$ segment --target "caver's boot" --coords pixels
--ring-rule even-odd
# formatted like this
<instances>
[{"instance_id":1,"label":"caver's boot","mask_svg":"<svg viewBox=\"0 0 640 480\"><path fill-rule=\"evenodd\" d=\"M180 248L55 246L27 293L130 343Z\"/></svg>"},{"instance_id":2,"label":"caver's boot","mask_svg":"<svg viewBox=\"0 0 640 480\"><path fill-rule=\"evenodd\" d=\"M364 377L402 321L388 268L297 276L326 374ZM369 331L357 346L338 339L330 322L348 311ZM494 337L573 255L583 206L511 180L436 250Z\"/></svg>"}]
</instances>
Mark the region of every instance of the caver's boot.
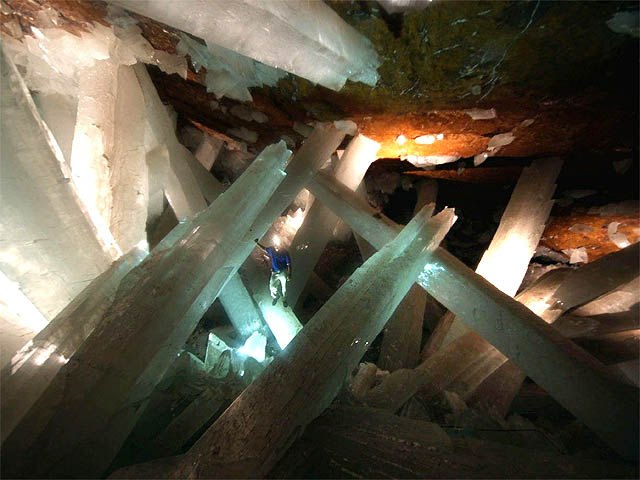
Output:
<instances>
[{"instance_id":1,"label":"caver's boot","mask_svg":"<svg viewBox=\"0 0 640 480\"><path fill-rule=\"evenodd\" d=\"M277 304L278 298L279 297L274 297L272 301L272 305L275 306Z\"/></svg>"}]
</instances>

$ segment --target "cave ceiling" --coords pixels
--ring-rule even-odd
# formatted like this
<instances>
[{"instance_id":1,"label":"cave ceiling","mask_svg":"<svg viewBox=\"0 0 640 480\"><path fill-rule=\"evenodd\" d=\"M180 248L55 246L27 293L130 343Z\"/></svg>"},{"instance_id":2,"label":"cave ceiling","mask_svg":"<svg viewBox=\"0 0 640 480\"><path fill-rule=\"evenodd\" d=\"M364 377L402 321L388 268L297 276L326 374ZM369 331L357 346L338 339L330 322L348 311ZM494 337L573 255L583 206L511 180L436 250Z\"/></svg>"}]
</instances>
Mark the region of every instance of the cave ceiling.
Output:
<instances>
[{"instance_id":1,"label":"cave ceiling","mask_svg":"<svg viewBox=\"0 0 640 480\"><path fill-rule=\"evenodd\" d=\"M631 157L636 164L631 172L637 172L639 55L637 34L615 33L606 23L616 12L637 9L636 2L492 1L433 1L421 9L391 15L375 1L327 1L330 7L372 42L381 59L380 78L375 88L350 81L337 93L290 74L273 87L251 88L253 101L244 104L268 116L266 124L239 118L230 111L240 102L206 92L205 69L196 72L190 63L186 79L147 67L162 99L178 111L180 124L191 124L226 141L228 148L246 148L242 140L229 131L243 126L259 134L256 142L245 145L253 154L285 135L299 146L303 137L293 125L332 120L355 120L361 133L381 143L379 158L397 159L383 165L404 175L421 176L474 184L512 185L530 158L557 155L565 157L563 176L602 178L616 189L612 163ZM77 34L95 22L108 25L106 3L96 0L2 0L2 35L28 35L32 26L40 27L46 16L37 12L55 10L59 26ZM570 219L576 213L567 208L561 220L550 223L543 243L556 250L577 246L579 242L600 245L607 224L593 225L595 234L578 237L567 230L573 220L588 224L588 219ZM157 49L175 54L179 38L177 30L134 13L145 38ZM516 138L480 168L473 168L472 157L486 151L490 138L510 131ZM425 171L399 160L409 155L426 156L437 155L461 157L461 161ZM466 111L472 109L495 110L495 118L475 121ZM638 217L633 215L622 222L633 227L629 235L638 239ZM442 134L430 144L416 144L415 137ZM637 181L626 180L626 187L637 199ZM402 134L408 140L401 145L396 139ZM21 28L9 28L10 21ZM610 252L605 248L597 256Z\"/></svg>"},{"instance_id":2,"label":"cave ceiling","mask_svg":"<svg viewBox=\"0 0 640 480\"><path fill-rule=\"evenodd\" d=\"M629 2L555 2L533 1L477 2L435 1L419 11L389 14L375 1L339 1L327 2L342 18L371 40L382 60L378 85L374 88L349 81L338 93L289 74L274 87L252 88L252 107L265 113L270 118L267 124L243 121L228 112L236 101L216 98L205 90L205 69L196 74L191 66L187 80L151 68L153 78L163 99L172 104L184 119L223 133L233 127L246 126L259 134L258 141L249 148L258 150L285 134L298 141L302 137L291 129L296 121L309 124L315 121L348 119L356 121L362 133L381 143L380 157L396 158L408 155L452 155L468 158L485 151L490 137L499 133L514 132L515 140L500 151L501 156L525 157L595 151L630 152L637 143L638 119L638 38L611 31L605 22L618 10L629 7ZM2 18L17 17L24 31L31 25L39 26L36 12L49 7L60 13L60 26L76 33L94 22L106 23L106 6L102 1L74 0L2 0L13 13ZM144 37L156 48L174 54L178 38L176 30L150 19L138 16ZM474 120L464 111L475 108L496 110L496 119ZM442 133L443 139L421 146L411 140L422 135ZM402 134L409 140L400 146L395 139Z\"/></svg>"}]
</instances>

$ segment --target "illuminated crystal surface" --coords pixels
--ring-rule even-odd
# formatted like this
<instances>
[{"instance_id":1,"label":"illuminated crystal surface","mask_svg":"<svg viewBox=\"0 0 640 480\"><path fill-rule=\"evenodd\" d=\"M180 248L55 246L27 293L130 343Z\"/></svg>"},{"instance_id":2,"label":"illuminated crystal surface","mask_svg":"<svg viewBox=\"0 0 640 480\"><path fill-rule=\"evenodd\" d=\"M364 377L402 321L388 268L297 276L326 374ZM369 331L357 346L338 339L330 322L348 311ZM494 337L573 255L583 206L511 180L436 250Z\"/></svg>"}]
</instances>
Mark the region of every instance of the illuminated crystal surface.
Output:
<instances>
[{"instance_id":1,"label":"illuminated crystal surface","mask_svg":"<svg viewBox=\"0 0 640 480\"><path fill-rule=\"evenodd\" d=\"M638 447L638 432L637 389L621 384L604 371L602 365L544 323L538 316L473 272L443 249L436 249L417 281L437 300L461 318L466 325L477 332L509 358L517 360L519 365L531 378L603 439L618 452L631 458L636 455ZM359 197L330 178L320 174L307 185L310 192L340 215L355 231L376 248L381 248L394 238L398 230L391 221L382 216ZM574 289L581 283L576 280ZM610 405L619 405L615 410ZM595 269L590 273L597 274Z\"/></svg>"},{"instance_id":2,"label":"illuminated crystal surface","mask_svg":"<svg viewBox=\"0 0 640 480\"><path fill-rule=\"evenodd\" d=\"M8 472L30 472L34 475L55 474L62 471L66 475L93 476L103 474L143 410L140 403L149 395L212 302L246 256L239 252L240 241L285 175L281 170L290 153L281 142L265 149L240 178L208 208L188 223L188 232L158 261L150 265L145 275L113 303L94 332L62 368L42 395L4 443L2 452L3 468ZM58 394L60 385L66 385L64 396ZM33 463L28 452L37 455L39 460Z\"/></svg>"},{"instance_id":3,"label":"illuminated crystal surface","mask_svg":"<svg viewBox=\"0 0 640 480\"><path fill-rule=\"evenodd\" d=\"M373 87L379 78L376 70L380 62L374 48L368 40L340 18L331 8L321 2L309 2L302 4L295 0L265 1L230 0L223 3L212 3L201 0L188 0L180 2L149 0L109 0L114 3L204 39L211 48L223 47L282 70L287 71L334 90L339 90L347 79L363 82Z\"/></svg>"},{"instance_id":4,"label":"illuminated crystal surface","mask_svg":"<svg viewBox=\"0 0 640 480\"><path fill-rule=\"evenodd\" d=\"M1 125L2 131L0 181L2 196L0 215L2 238L0 242L0 268L10 281L17 283L24 294L46 319L51 319L94 278L107 268L112 258L108 247L99 237L70 180L70 172L50 132L42 121L27 89L14 66L3 53L2 58L2 106ZM30 139L24 142L25 134Z\"/></svg>"},{"instance_id":5,"label":"illuminated crystal surface","mask_svg":"<svg viewBox=\"0 0 640 480\"><path fill-rule=\"evenodd\" d=\"M385 327L378 363L379 367L384 370L392 371L402 368L413 368L418 362L419 358L427 294L420 286L414 284L400 303L387 323ZM423 207L429 204L435 204L437 191L437 183L433 180L422 182L416 186L417 192L417 200L413 215L418 213Z\"/></svg>"},{"instance_id":6,"label":"illuminated crystal surface","mask_svg":"<svg viewBox=\"0 0 640 480\"><path fill-rule=\"evenodd\" d=\"M316 264L327 244L333 237L334 232L339 220L331 210L319 202L314 202L296 234L289 250L294 267L288 293L288 302L292 305L296 304ZM376 153L380 145L362 135L357 135L349 144L335 166L333 173L336 179L351 190L355 190L361 182L369 166L376 158Z\"/></svg>"},{"instance_id":7,"label":"illuminated crystal surface","mask_svg":"<svg viewBox=\"0 0 640 480\"><path fill-rule=\"evenodd\" d=\"M476 268L477 273L503 292L511 296L515 295L523 279L530 261L541 238L545 225L553 204L552 198L555 190L555 182L563 163L561 159L540 159L533 162L531 166L524 169L516 185L491 243ZM455 318L442 342L445 345L464 333L468 331L462 320Z\"/></svg>"},{"instance_id":8,"label":"illuminated crystal surface","mask_svg":"<svg viewBox=\"0 0 640 480\"><path fill-rule=\"evenodd\" d=\"M2 369L2 388L0 392L2 396L2 441L9 435L17 423L39 397L59 370L70 358L94 329L114 300L117 290L126 274L143 260L148 253L140 248L135 248L118 260L106 271L96 278L58 314L55 318L12 358L10 363Z\"/></svg>"},{"instance_id":9,"label":"illuminated crystal surface","mask_svg":"<svg viewBox=\"0 0 640 480\"><path fill-rule=\"evenodd\" d=\"M348 375L356 366L366 350L422 269L430 250L436 248L456 218L450 208L431 218L431 209L425 208L388 246L367 260L313 317L302 332L238 398L195 444L183 459L178 459L176 471L167 471L168 476L187 477L195 475L207 477L235 475L245 477L263 476L269 471L301 429L323 411L337 395ZM257 401L263 406L258 410L254 409ZM243 428L238 428L238 419L242 419ZM241 461L248 457L252 458L251 462Z\"/></svg>"}]
</instances>

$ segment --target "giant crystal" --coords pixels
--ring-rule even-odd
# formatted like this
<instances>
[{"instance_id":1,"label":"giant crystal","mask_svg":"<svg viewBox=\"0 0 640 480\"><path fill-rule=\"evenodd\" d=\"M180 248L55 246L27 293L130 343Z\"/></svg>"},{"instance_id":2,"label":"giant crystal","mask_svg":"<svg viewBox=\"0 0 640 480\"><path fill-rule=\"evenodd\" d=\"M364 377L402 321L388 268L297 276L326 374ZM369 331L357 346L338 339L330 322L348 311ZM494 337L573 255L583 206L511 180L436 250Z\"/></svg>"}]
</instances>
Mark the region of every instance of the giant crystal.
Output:
<instances>
[{"instance_id":1,"label":"giant crystal","mask_svg":"<svg viewBox=\"0 0 640 480\"><path fill-rule=\"evenodd\" d=\"M314 202L307 214L291 245L290 253L294 267L288 294L288 302L292 305L296 304L309 277L328 242L332 239L334 231L338 223L338 219L332 211L318 202ZM379 148L380 144L362 135L357 135L349 144L334 166L334 175L337 181L341 182L351 190L355 190L361 182L369 166L376 158L375 154Z\"/></svg>"},{"instance_id":2,"label":"giant crystal","mask_svg":"<svg viewBox=\"0 0 640 480\"><path fill-rule=\"evenodd\" d=\"M41 119L27 89L14 66L2 53L2 102L1 187L1 211L2 239L0 243L0 268L11 281L17 282L25 295L47 319L51 319L95 277L107 268L112 258L108 245L101 241L70 180L70 172L51 133Z\"/></svg>"},{"instance_id":3,"label":"giant crystal","mask_svg":"<svg viewBox=\"0 0 640 480\"><path fill-rule=\"evenodd\" d=\"M2 451L3 475L63 476L92 477L104 472L142 412L147 398L202 316L245 257L237 246L264 205L285 176L281 169L290 153L282 142L265 149L239 180L213 204L187 224L188 230L166 255L149 265L145 275L127 287L111 306L93 333L60 371L40 398L4 443Z\"/></svg>"},{"instance_id":4,"label":"giant crystal","mask_svg":"<svg viewBox=\"0 0 640 480\"><path fill-rule=\"evenodd\" d=\"M530 261L542 235L548 217L554 202L552 198L555 188L555 182L563 163L560 158L537 159L528 167L523 170L516 185L491 243L479 263L476 272L503 292L511 296L515 295L523 279ZM457 317L450 325L445 336L439 330L444 327L440 324L436 329L436 335L442 338L444 346L469 330Z\"/></svg>"},{"instance_id":5,"label":"giant crystal","mask_svg":"<svg viewBox=\"0 0 640 480\"><path fill-rule=\"evenodd\" d=\"M602 365L555 331L531 311L470 270L454 257L442 249L436 249L417 282L440 302L461 318L466 325L476 331L509 358L517 360L520 367L538 384L622 455L635 458L638 453L638 402L637 389L619 383L602 369ZM391 221L380 215L356 195L330 178L320 174L307 185L311 193L341 216L352 228L376 248L381 248L395 237L398 231Z\"/></svg>"},{"instance_id":6,"label":"giant crystal","mask_svg":"<svg viewBox=\"0 0 640 480\"><path fill-rule=\"evenodd\" d=\"M257 380L253 382L195 444L184 457L174 457L172 464L161 473L171 478L204 477L235 477L252 478L265 476L308 423L325 410L339 392L350 371L355 367L370 344L378 334L423 267L429 252L437 247L455 219L452 209L448 209L431 218L432 208L426 208L388 245L362 265L315 315L284 352L275 359ZM131 472L125 469L115 474L121 478L130 476Z\"/></svg>"},{"instance_id":7,"label":"giant crystal","mask_svg":"<svg viewBox=\"0 0 640 480\"><path fill-rule=\"evenodd\" d=\"M287 71L334 90L339 90L347 80L358 81L374 86L378 79L377 68L380 64L377 54L369 41L344 21L330 7L318 1L301 3L296 0L261 1L233 0L222 2L210 2L203 0L184 0L180 2L149 0L109 0L111 2L204 39L211 46L220 46L257 60L267 65Z\"/></svg>"},{"instance_id":8,"label":"giant crystal","mask_svg":"<svg viewBox=\"0 0 640 480\"><path fill-rule=\"evenodd\" d=\"M135 248L118 260L106 271L96 278L77 296L42 330L18 352L2 370L1 374L2 388L1 392L2 411L2 442L9 435L15 426L42 393L56 374L92 332L113 301L122 278L146 256L147 252L141 249Z\"/></svg>"}]
</instances>

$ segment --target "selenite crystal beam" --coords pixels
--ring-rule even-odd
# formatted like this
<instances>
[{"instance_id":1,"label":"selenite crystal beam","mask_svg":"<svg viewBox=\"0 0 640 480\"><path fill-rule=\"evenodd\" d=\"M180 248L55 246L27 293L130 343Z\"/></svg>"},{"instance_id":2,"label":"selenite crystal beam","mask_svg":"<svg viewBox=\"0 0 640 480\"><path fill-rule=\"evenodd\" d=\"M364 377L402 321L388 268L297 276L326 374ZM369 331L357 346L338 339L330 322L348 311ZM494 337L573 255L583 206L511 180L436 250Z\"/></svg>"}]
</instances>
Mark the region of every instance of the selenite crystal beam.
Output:
<instances>
[{"instance_id":1,"label":"selenite crystal beam","mask_svg":"<svg viewBox=\"0 0 640 480\"><path fill-rule=\"evenodd\" d=\"M452 209L447 209L434 217L429 217L433 209L426 207L402 231L395 240L364 263L314 316L297 337L237 399L194 445L181 460L176 462L175 469L163 472L169 478L227 478L232 477L253 478L265 476L308 423L322 413L337 395L346 379L412 284L414 279L423 268L430 251L435 249L456 219ZM116 473L117 477L136 475L135 471L124 469Z\"/></svg>"},{"instance_id":2,"label":"selenite crystal beam","mask_svg":"<svg viewBox=\"0 0 640 480\"><path fill-rule=\"evenodd\" d=\"M417 282L443 305L460 317L462 321L520 366L531 378L622 455L633 458L638 455L638 398L637 389L619 383L604 371L602 365L542 321L537 315L514 299L503 293L443 249L436 249ZM397 226L381 215L355 194L325 175L319 174L308 184L308 188L315 197L331 208L358 233L376 248L381 248L397 235Z\"/></svg>"},{"instance_id":3,"label":"selenite crystal beam","mask_svg":"<svg viewBox=\"0 0 640 480\"><path fill-rule=\"evenodd\" d=\"M314 202L305 217L303 224L297 232L289 249L293 265L292 276L287 296L288 301L293 307L297 303L310 275L328 243L332 238L339 219L330 209L318 202ZM354 192L362 180L371 163L376 159L375 155L380 146L380 144L362 135L354 137L334 166L334 177L348 188Z\"/></svg>"},{"instance_id":4,"label":"selenite crystal beam","mask_svg":"<svg viewBox=\"0 0 640 480\"><path fill-rule=\"evenodd\" d=\"M13 282L19 284L21 290L46 319L50 320L94 278L107 268L116 254L99 236L71 181L71 173L48 129L40 117L29 93L13 63L2 53L1 119L0 214L1 235L0 246L0 270Z\"/></svg>"},{"instance_id":5,"label":"selenite crystal beam","mask_svg":"<svg viewBox=\"0 0 640 480\"><path fill-rule=\"evenodd\" d=\"M339 90L347 79L363 82L374 87L378 78L376 70L381 63L370 41L345 22L329 7L321 2L306 2L302 4L296 0L267 1L231 0L213 3L203 0L183 0L179 2L151 0L109 0L123 7L204 39L207 43L221 46L271 66L300 76L331 89Z\"/></svg>"},{"instance_id":6,"label":"selenite crystal beam","mask_svg":"<svg viewBox=\"0 0 640 480\"><path fill-rule=\"evenodd\" d=\"M253 240L264 236L274 221L293 201L306 184L326 162L345 137L345 133L335 127L334 123L327 123L316 126L289 164L286 171L287 177L263 210L250 230L251 234L245 237L243 244L248 256L255 247ZM268 289L268 277L259 269L255 259L248 258L243 267L243 272L246 276L252 289L253 297L265 320L281 348L285 348L301 329L302 325L293 312L291 308L283 308L279 302L276 306L271 305L271 299Z\"/></svg>"},{"instance_id":7,"label":"selenite crystal beam","mask_svg":"<svg viewBox=\"0 0 640 480\"><path fill-rule=\"evenodd\" d=\"M14 356L9 364L2 369L1 375L2 389L0 390L1 400L2 442L9 435L15 426L46 388L59 370L68 360L91 333L115 298L117 290L126 274L143 260L148 252L135 248L118 260L106 271L97 277L41 331L19 351Z\"/></svg>"},{"instance_id":8,"label":"selenite crystal beam","mask_svg":"<svg viewBox=\"0 0 640 480\"><path fill-rule=\"evenodd\" d=\"M246 256L238 255L238 244L286 174L281 170L290 154L283 141L266 148L235 183L209 207L188 223L188 231L159 261L150 265L147 274L113 303L94 332L62 368L42 395L4 443L2 451L2 468L4 476L31 476L94 477L103 474L143 411L149 396L207 309Z\"/></svg>"},{"instance_id":9,"label":"selenite crystal beam","mask_svg":"<svg viewBox=\"0 0 640 480\"><path fill-rule=\"evenodd\" d=\"M184 146L179 143L176 137L173 124L165 106L161 101L144 65L138 63L133 68L143 93L146 110L146 124L145 140L147 152L152 152L158 148L164 146L169 157L169 169L165 193L179 221L187 217L192 218L196 213L204 209L207 205L196 179L189 165L189 158L193 156Z\"/></svg>"},{"instance_id":10,"label":"selenite crystal beam","mask_svg":"<svg viewBox=\"0 0 640 480\"><path fill-rule=\"evenodd\" d=\"M344 139L345 133L336 128L333 123L318 124L289 163L286 170L287 176L257 218L250 230L241 243L241 249L246 259L255 247L254 239L263 237L275 220L293 201L299 193L327 160ZM253 291L254 296L266 322L282 348L288 344L303 327L290 308L284 309L280 305L272 306L268 296L267 286L268 276L261 279L249 279L251 286L259 282L264 286ZM244 270L251 276L257 275L255 265L249 260L245 265Z\"/></svg>"},{"instance_id":11,"label":"selenite crystal beam","mask_svg":"<svg viewBox=\"0 0 640 480\"><path fill-rule=\"evenodd\" d=\"M118 65L108 60L96 61L92 68L85 69L79 77L77 110L75 127L70 158L69 158L73 180L77 187L79 194L91 215L94 222L102 229L108 230L112 200L112 194L109 180L110 160L114 158L115 123L118 77Z\"/></svg>"},{"instance_id":12,"label":"selenite crystal beam","mask_svg":"<svg viewBox=\"0 0 640 480\"><path fill-rule=\"evenodd\" d=\"M177 218L182 219L187 217L192 218L209 203L213 202L224 190L215 177L202 166L185 147L178 142L170 119L166 109L162 103L144 65L138 64L134 68L146 100L148 121L147 144L151 150L148 155L152 158L167 153L169 166L165 188L166 195ZM235 274L233 280L228 283L221 293L220 298L230 319L241 335L251 335L256 324L261 324L258 312L240 278ZM162 160L155 160L156 164Z\"/></svg>"},{"instance_id":13,"label":"selenite crystal beam","mask_svg":"<svg viewBox=\"0 0 640 480\"><path fill-rule=\"evenodd\" d=\"M44 328L48 322L26 296L21 292L17 283L10 281L0 270L0 367L9 363L14 354L24 346L26 340L31 338Z\"/></svg>"},{"instance_id":14,"label":"selenite crystal beam","mask_svg":"<svg viewBox=\"0 0 640 480\"><path fill-rule=\"evenodd\" d=\"M498 228L489 246L476 268L476 272L510 297L515 295L527 270L531 258L539 242L553 204L552 197L556 187L555 182L563 163L560 158L537 159L522 172L500 221ZM469 330L460 319L456 318L449 325L448 334L444 335L437 330L447 326L447 322L440 323L436 329L435 337L443 339L443 346Z\"/></svg>"},{"instance_id":15,"label":"selenite crystal beam","mask_svg":"<svg viewBox=\"0 0 640 480\"><path fill-rule=\"evenodd\" d=\"M530 309L546 322L552 324L565 312L575 307L586 303L634 279L638 274L638 265L637 260L640 255L640 242L608 255L575 270L552 271L515 298ZM505 413L519 390L527 374L526 370L520 370L513 365L500 368L484 381L487 385L479 385L484 393L475 396L477 401L494 405L497 410Z\"/></svg>"},{"instance_id":16,"label":"selenite crystal beam","mask_svg":"<svg viewBox=\"0 0 640 480\"><path fill-rule=\"evenodd\" d=\"M43 94L34 94L34 99L43 119L53 134L65 160L68 164L71 158L72 146L76 123L78 99L73 96L68 96L57 93Z\"/></svg>"},{"instance_id":17,"label":"selenite crystal beam","mask_svg":"<svg viewBox=\"0 0 640 480\"><path fill-rule=\"evenodd\" d=\"M110 211L109 228L114 238L123 252L127 252L141 241L146 241L146 226L149 192L147 167L145 157L145 100L133 68L129 66L119 66L117 75L118 81L114 118L114 145L113 156L109 166L109 179L111 188L112 202Z\"/></svg>"},{"instance_id":18,"label":"selenite crystal beam","mask_svg":"<svg viewBox=\"0 0 640 480\"><path fill-rule=\"evenodd\" d=\"M424 316L428 294L419 285L413 285L385 326L379 358L378 365L382 370L394 371L400 368L413 368L419 362ZM427 204L435 203L437 192L437 184L435 180L428 180L420 183L416 186L417 194L417 200L414 215Z\"/></svg>"}]
</instances>

